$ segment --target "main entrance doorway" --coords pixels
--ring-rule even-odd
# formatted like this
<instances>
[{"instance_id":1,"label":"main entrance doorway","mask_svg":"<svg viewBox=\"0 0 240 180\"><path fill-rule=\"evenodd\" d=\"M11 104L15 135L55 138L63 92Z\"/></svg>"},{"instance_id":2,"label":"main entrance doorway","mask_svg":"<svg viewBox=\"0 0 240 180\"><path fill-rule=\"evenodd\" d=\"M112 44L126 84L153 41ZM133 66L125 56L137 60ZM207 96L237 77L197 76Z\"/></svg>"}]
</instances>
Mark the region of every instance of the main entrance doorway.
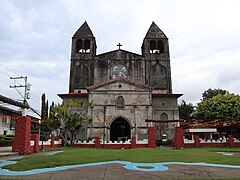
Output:
<instances>
[{"instance_id":1,"label":"main entrance doorway","mask_svg":"<svg viewBox=\"0 0 240 180\"><path fill-rule=\"evenodd\" d=\"M118 118L116 118L112 123L110 127L110 140L113 141L117 141L122 137L126 137L127 139L131 139L131 129L130 125L124 118L120 117Z\"/></svg>"}]
</instances>

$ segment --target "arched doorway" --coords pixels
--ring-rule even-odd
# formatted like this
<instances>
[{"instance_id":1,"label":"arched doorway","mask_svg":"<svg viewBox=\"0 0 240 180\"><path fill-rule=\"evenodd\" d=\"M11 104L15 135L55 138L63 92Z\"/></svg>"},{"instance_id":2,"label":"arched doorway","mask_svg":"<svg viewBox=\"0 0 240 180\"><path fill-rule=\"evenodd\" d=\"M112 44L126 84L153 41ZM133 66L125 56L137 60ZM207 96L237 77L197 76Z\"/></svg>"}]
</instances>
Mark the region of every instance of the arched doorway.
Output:
<instances>
[{"instance_id":1,"label":"arched doorway","mask_svg":"<svg viewBox=\"0 0 240 180\"><path fill-rule=\"evenodd\" d=\"M123 137L127 137L127 139L131 139L131 129L130 125L124 118L120 117L118 118L117 118L111 123L110 128L110 140L112 141L116 141L119 139L117 138Z\"/></svg>"}]
</instances>

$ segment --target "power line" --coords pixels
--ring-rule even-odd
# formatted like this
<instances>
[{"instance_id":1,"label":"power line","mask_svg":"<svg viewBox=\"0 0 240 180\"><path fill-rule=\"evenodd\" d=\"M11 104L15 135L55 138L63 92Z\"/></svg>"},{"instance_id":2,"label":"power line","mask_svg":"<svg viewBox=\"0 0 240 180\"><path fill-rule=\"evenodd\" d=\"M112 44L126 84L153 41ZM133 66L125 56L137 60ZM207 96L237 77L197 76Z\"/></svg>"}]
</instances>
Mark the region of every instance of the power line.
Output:
<instances>
[{"instance_id":1,"label":"power line","mask_svg":"<svg viewBox=\"0 0 240 180\"><path fill-rule=\"evenodd\" d=\"M9 79L9 76L8 78L1 76L0 77L1 78L6 81L9 81L6 79Z\"/></svg>"},{"instance_id":2,"label":"power line","mask_svg":"<svg viewBox=\"0 0 240 180\"><path fill-rule=\"evenodd\" d=\"M16 75L19 75L19 73L15 72L17 71L12 70L9 68L2 65L0 65L1 66L8 70L12 72ZM10 76L9 75L9 77L10 77Z\"/></svg>"},{"instance_id":3,"label":"power line","mask_svg":"<svg viewBox=\"0 0 240 180\"><path fill-rule=\"evenodd\" d=\"M40 101L35 99L35 98L32 97L34 96L38 97L42 95L43 93L36 88L33 87L33 90L37 93L33 93L31 99L31 101L32 99L35 103L40 104ZM0 65L2 67L9 71L10 71L15 74L18 75L20 74L14 70L2 65ZM17 91L19 95L20 94L22 98L23 96L16 88L19 87L23 87L20 83L16 83L15 81L15 86L14 86ZM4 72L5 71L0 71L4 76L6 76L11 79L11 76ZM1 78L5 81L8 82L5 78ZM9 85L9 84L4 83L4 84Z\"/></svg>"},{"instance_id":4,"label":"power line","mask_svg":"<svg viewBox=\"0 0 240 180\"><path fill-rule=\"evenodd\" d=\"M5 82L1 81L0 82L2 83L8 86L10 85Z\"/></svg>"},{"instance_id":5,"label":"power line","mask_svg":"<svg viewBox=\"0 0 240 180\"><path fill-rule=\"evenodd\" d=\"M9 71L13 72L14 74L19 75L19 73L14 70L2 65L0 65L2 67L8 70ZM43 93L36 88L32 87L33 90L40 94L40 97ZM10 78L12 77L4 72L1 72L0 70L1 73ZM35 96L39 96L37 93ZM16 85L21 85L19 83ZM39 103L40 103L40 101L36 102ZM32 95L34 95L33 93ZM33 99L32 97L31 99Z\"/></svg>"},{"instance_id":6,"label":"power line","mask_svg":"<svg viewBox=\"0 0 240 180\"><path fill-rule=\"evenodd\" d=\"M9 77L11 77L9 75L1 71L0 72L1 73L6 76Z\"/></svg>"}]
</instances>

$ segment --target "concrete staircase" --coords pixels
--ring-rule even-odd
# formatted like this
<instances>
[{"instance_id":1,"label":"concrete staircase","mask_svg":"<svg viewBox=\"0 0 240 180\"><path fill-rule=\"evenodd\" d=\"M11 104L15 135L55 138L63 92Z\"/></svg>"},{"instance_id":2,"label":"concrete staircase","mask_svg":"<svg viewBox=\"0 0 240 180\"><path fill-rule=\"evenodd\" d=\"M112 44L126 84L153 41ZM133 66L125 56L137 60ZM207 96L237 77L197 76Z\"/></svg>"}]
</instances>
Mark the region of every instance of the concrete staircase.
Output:
<instances>
[{"instance_id":1,"label":"concrete staircase","mask_svg":"<svg viewBox=\"0 0 240 180\"><path fill-rule=\"evenodd\" d=\"M3 157L10 156L14 156L19 155L18 152L12 152L12 146L8 146L10 147L0 147L0 158Z\"/></svg>"}]
</instances>

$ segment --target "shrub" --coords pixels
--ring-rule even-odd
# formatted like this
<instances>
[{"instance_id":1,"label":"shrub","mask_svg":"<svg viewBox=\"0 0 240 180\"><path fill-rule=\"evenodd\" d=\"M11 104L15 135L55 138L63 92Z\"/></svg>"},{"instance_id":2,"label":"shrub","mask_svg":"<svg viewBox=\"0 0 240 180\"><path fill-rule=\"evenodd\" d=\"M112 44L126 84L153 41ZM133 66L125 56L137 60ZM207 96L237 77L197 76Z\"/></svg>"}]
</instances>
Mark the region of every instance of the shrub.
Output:
<instances>
[{"instance_id":1,"label":"shrub","mask_svg":"<svg viewBox=\"0 0 240 180\"><path fill-rule=\"evenodd\" d=\"M7 146L12 146L13 144L13 140L0 140L0 147Z\"/></svg>"},{"instance_id":2,"label":"shrub","mask_svg":"<svg viewBox=\"0 0 240 180\"><path fill-rule=\"evenodd\" d=\"M48 141L49 138L47 137L49 136L43 135L40 136L40 141Z\"/></svg>"},{"instance_id":3,"label":"shrub","mask_svg":"<svg viewBox=\"0 0 240 180\"><path fill-rule=\"evenodd\" d=\"M13 137L14 139L15 135L13 134L9 134L5 136L8 137Z\"/></svg>"},{"instance_id":4,"label":"shrub","mask_svg":"<svg viewBox=\"0 0 240 180\"><path fill-rule=\"evenodd\" d=\"M5 135L1 134L0 135L0 140L1 140L5 139Z\"/></svg>"},{"instance_id":5,"label":"shrub","mask_svg":"<svg viewBox=\"0 0 240 180\"><path fill-rule=\"evenodd\" d=\"M13 142L14 138L15 137L5 137L4 141L5 140L12 140Z\"/></svg>"}]
</instances>

